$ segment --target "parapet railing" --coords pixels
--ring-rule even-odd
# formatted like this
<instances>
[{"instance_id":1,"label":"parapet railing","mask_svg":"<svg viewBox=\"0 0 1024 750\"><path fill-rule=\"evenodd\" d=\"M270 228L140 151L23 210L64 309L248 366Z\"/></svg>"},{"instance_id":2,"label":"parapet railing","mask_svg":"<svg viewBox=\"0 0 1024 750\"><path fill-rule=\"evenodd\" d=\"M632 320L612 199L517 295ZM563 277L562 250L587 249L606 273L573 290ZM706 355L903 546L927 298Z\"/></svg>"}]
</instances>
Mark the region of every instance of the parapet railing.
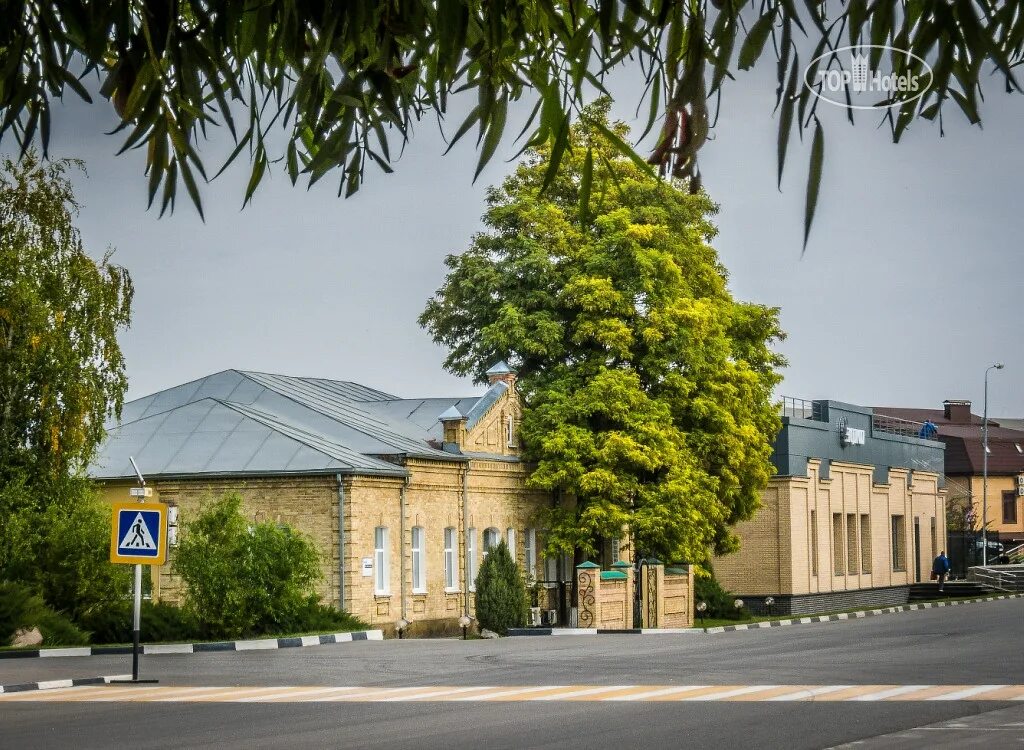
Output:
<instances>
[{"instance_id":1,"label":"parapet railing","mask_svg":"<svg viewBox=\"0 0 1024 750\"><path fill-rule=\"evenodd\" d=\"M875 413L872 417L872 431L885 433L908 437L915 437L922 438L926 437L925 423L908 420L888 415ZM934 431L927 439L937 439Z\"/></svg>"},{"instance_id":2,"label":"parapet railing","mask_svg":"<svg viewBox=\"0 0 1024 750\"><path fill-rule=\"evenodd\" d=\"M979 583L1000 591L1019 593L1024 592L1024 565L1010 565L1006 566L981 566L971 567L968 571L968 580Z\"/></svg>"},{"instance_id":3,"label":"parapet railing","mask_svg":"<svg viewBox=\"0 0 1024 750\"><path fill-rule=\"evenodd\" d=\"M820 411L813 400L784 396L781 398L780 411L780 415L784 417L807 419L820 419Z\"/></svg>"}]
</instances>

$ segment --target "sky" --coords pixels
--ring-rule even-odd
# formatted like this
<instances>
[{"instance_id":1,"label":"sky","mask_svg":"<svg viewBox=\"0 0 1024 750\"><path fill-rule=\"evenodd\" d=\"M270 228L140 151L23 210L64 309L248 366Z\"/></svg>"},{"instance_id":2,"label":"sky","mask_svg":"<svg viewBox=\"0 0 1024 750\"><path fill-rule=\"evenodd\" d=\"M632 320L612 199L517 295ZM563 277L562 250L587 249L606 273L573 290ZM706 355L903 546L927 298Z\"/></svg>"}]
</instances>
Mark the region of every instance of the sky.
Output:
<instances>
[{"instance_id":1,"label":"sky","mask_svg":"<svg viewBox=\"0 0 1024 750\"><path fill-rule=\"evenodd\" d=\"M990 375L989 410L991 415L1024 416L1024 342L1021 332L1024 206L1019 187L1024 167L1024 97L989 92L982 110L984 129L972 127L950 110L943 139L932 123L916 122L897 146L875 113L860 113L853 128L839 109L822 105L827 144L821 197L809 245L802 253L803 204L810 141L792 141L781 192L776 187L775 79L770 65L762 65L726 86L719 121L700 156L705 188L720 207L715 245L730 275L730 288L737 298L779 307L787 339L777 347L789 360L778 395L832 399L861 404L940 408L944 398L971 398L980 414L985 367L1001 360L1007 367ZM445 354L415 322L426 301L444 280L444 256L464 250L480 224L486 186L512 172L514 145L508 140L474 185L474 145L469 137L446 156L436 122L421 122L391 176L369 168L363 188L349 200L336 197L337 184L293 187L279 168L259 189L249 207L241 209L248 165L231 169L203 190L206 221L202 222L182 191L175 213L161 218L147 208L143 151L115 157L121 137L105 135L117 122L107 101L88 105L69 98L56 112L50 155L84 158L89 173L74 180L83 207L78 223L91 254L115 248L114 261L129 268L136 290L132 327L121 336L133 399L228 367L357 381L405 397L471 395L480 388L441 369ZM643 130L634 116L639 94L635 81L622 77L613 114ZM228 151L223 139L202 150L211 165ZM462 120L454 110L449 132Z\"/></svg>"}]
</instances>

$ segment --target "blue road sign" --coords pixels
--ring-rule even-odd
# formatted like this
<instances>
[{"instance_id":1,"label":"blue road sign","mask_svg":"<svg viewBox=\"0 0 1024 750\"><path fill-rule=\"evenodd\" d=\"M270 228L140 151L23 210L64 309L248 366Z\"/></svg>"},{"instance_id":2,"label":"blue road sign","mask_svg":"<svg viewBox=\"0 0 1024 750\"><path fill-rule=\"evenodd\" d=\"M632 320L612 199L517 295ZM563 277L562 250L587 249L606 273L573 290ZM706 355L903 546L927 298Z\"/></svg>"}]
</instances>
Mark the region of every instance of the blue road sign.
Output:
<instances>
[{"instance_id":1,"label":"blue road sign","mask_svg":"<svg viewBox=\"0 0 1024 750\"><path fill-rule=\"evenodd\" d=\"M112 540L111 559L115 562L162 564L166 554L166 505L155 503L119 503L114 508L114 522L112 526Z\"/></svg>"}]
</instances>

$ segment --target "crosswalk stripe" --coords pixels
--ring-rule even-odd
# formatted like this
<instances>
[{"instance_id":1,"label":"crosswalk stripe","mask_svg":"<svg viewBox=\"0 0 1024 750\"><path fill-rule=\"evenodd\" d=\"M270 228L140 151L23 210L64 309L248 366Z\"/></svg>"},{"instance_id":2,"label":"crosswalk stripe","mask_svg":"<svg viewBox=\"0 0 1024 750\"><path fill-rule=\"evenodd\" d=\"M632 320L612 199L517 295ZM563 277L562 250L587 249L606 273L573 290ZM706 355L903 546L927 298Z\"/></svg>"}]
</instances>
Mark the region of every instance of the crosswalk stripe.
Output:
<instances>
[{"instance_id":1,"label":"crosswalk stripe","mask_svg":"<svg viewBox=\"0 0 1024 750\"><path fill-rule=\"evenodd\" d=\"M904 694L914 692L931 687L928 685L911 685L890 688L883 690L854 697L850 700L857 701L876 701L884 699L896 697Z\"/></svg>"},{"instance_id":2,"label":"crosswalk stripe","mask_svg":"<svg viewBox=\"0 0 1024 750\"><path fill-rule=\"evenodd\" d=\"M931 701L941 701L960 700L976 696L983 693L1006 687L1005 685L983 685L979 686L975 686L942 695L935 696L927 699Z\"/></svg>"},{"instance_id":3,"label":"crosswalk stripe","mask_svg":"<svg viewBox=\"0 0 1024 750\"><path fill-rule=\"evenodd\" d=\"M1024 685L876 685L545 685L523 686L458 686L426 685L395 687L367 686L169 686L104 685L60 688L0 694L0 703L10 702L263 703L287 702L300 703L333 702L539 702L543 701L646 702L703 702L726 701L774 702L797 701L854 702L899 701L1024 701Z\"/></svg>"}]
</instances>

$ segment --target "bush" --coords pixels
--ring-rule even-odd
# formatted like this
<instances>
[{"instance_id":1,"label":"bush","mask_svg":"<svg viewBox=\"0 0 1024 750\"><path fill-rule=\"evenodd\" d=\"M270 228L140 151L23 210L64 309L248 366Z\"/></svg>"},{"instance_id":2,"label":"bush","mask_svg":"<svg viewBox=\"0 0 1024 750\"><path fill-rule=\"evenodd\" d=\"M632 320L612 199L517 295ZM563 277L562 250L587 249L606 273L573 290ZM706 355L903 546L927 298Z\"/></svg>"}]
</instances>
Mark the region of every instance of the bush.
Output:
<instances>
[{"instance_id":1,"label":"bush","mask_svg":"<svg viewBox=\"0 0 1024 750\"><path fill-rule=\"evenodd\" d=\"M489 550L476 579L476 615L481 628L485 628L505 636L511 627L525 627L529 604L525 583L504 541Z\"/></svg>"},{"instance_id":2,"label":"bush","mask_svg":"<svg viewBox=\"0 0 1024 750\"><path fill-rule=\"evenodd\" d=\"M735 598L721 586L717 580L712 576L698 577L695 581L694 597L696 602L703 602L707 604L707 610L702 614L706 618L736 620L746 619L750 617L750 612L744 607L737 609L735 605Z\"/></svg>"},{"instance_id":3,"label":"bush","mask_svg":"<svg viewBox=\"0 0 1024 750\"><path fill-rule=\"evenodd\" d=\"M173 566L185 585L185 606L205 638L233 638L294 630L304 613L308 613L315 582L320 578L319 553L311 541L287 527L268 522L250 524L240 512L242 499L238 494L230 493L208 505L192 521L185 521Z\"/></svg>"},{"instance_id":4,"label":"bush","mask_svg":"<svg viewBox=\"0 0 1024 750\"><path fill-rule=\"evenodd\" d=\"M64 646L83 645L89 642L87 635L77 628L69 618L47 607L42 598L25 585L16 583L2 583L0 587L0 646L7 646L18 629L37 627L40 631L45 646Z\"/></svg>"},{"instance_id":5,"label":"bush","mask_svg":"<svg viewBox=\"0 0 1024 750\"><path fill-rule=\"evenodd\" d=\"M111 602L129 598L131 593L131 567L109 562L110 526L110 508L99 499L92 485L86 479L62 478L30 483L21 476L3 484L0 494L0 579L24 583L32 590L39 592L49 608L66 613L77 622L95 610L107 608Z\"/></svg>"},{"instance_id":6,"label":"bush","mask_svg":"<svg viewBox=\"0 0 1024 750\"><path fill-rule=\"evenodd\" d=\"M192 641L200 637L198 627L193 617L184 609L167 603L143 601L141 608L141 625L140 640L145 643L183 641ZM133 608L131 602L119 602L113 605L93 612L82 620L81 626L91 634L91 642L97 644L129 643L132 639Z\"/></svg>"}]
</instances>

